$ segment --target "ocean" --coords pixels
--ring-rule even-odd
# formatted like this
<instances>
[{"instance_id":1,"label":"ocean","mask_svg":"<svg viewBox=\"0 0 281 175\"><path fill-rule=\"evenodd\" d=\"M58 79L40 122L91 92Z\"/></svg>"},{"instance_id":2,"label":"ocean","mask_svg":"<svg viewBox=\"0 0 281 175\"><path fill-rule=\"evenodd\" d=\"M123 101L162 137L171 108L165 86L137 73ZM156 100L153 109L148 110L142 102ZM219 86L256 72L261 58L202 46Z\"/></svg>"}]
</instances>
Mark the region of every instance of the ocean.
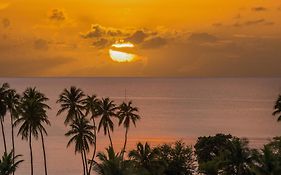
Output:
<instances>
[{"instance_id":1,"label":"ocean","mask_svg":"<svg viewBox=\"0 0 281 175\"><path fill-rule=\"evenodd\" d=\"M250 146L256 148L261 148L263 144L267 143L272 137L281 135L281 123L276 122L276 117L272 116L273 108L274 103L281 91L281 78L0 78L0 83L7 82L21 94L28 87L36 87L50 99L48 103L53 109L47 112L52 125L52 127L46 127L48 135L45 139L49 175L77 175L82 173L81 155L75 154L73 147L66 148L68 140L64 135L68 129L63 123L64 119L64 115L56 116L59 105L55 103L64 88L68 88L73 85L82 89L85 93L90 95L95 94L100 98L105 97L110 97L118 104L125 100L132 100L133 104L138 107L140 111L141 119L137 124L137 128L131 127L129 131L128 142L128 149L132 149L139 141L143 142L147 141L153 145L157 145L163 143L169 143L178 140L182 140L191 145L195 144L197 137L212 135L219 133L231 134L235 136L248 138L250 141ZM30 175L28 141L22 141L20 135L16 139L16 154L23 154L24 163L21 164L16 174L26 175ZM34 140L33 144L34 152L34 175L43 175L44 169L41 145L41 141ZM115 130L112 138L115 149L120 150L124 140L124 130L122 126L118 127L117 119L115 122ZM103 151L109 144L108 137L101 132L98 136L98 151ZM9 118L5 120L5 129L8 147L11 148ZM3 153L2 134L0 140L0 152Z\"/></svg>"}]
</instances>

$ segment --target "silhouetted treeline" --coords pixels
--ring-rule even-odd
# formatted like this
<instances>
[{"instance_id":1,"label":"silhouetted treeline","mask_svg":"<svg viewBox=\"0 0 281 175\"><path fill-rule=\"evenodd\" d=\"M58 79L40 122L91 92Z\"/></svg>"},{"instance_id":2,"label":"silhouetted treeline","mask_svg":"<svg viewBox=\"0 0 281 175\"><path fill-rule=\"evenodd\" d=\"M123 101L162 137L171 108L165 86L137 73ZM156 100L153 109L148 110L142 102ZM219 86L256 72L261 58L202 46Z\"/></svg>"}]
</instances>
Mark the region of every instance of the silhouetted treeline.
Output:
<instances>
[{"instance_id":1,"label":"silhouetted treeline","mask_svg":"<svg viewBox=\"0 0 281 175\"><path fill-rule=\"evenodd\" d=\"M94 94L86 94L79 88L73 86L68 89L64 89L58 98L57 103L61 106L56 115L63 115L65 119L64 123L68 130L64 135L70 138L67 147L73 143L75 152L81 155L82 169L83 175L89 175L94 171L99 174L104 175L194 175L198 174L207 175L281 175L281 137L276 137L267 144L261 149L253 149L249 147L247 139L235 137L231 135L219 134L212 136L199 137L194 147L187 145L182 141L178 141L170 144L164 144L152 147L149 143L137 143L136 147L132 150L126 150L127 141L129 136L129 130L132 125L136 127L136 122L140 120L139 109L133 105L131 101L124 100L121 104L117 104L109 98L99 98ZM44 160L44 174L48 175L47 166L44 136L47 136L46 125L50 125L46 111L52 109L47 105L48 99L45 95L35 88L27 88L22 94L18 94L14 89L10 88L9 83L4 83L0 88L0 116L4 153L0 161L0 175L6 175L15 174L16 169L23 160L18 160L21 155L16 155L16 146L14 143L14 127L18 127L18 131L17 135L29 142L30 162L30 173L33 175L33 164L32 139L36 139L41 138L42 152ZM114 120L117 120L118 126L122 125L125 129L124 138L124 144L120 151L114 150L114 141L111 136L116 126ZM109 147L103 152L96 153L98 139L96 134L101 131L109 138ZM12 128L11 138L12 142L11 149L7 148L5 131L6 123ZM274 106L273 115L278 115L278 121L281 121L281 96L279 96ZM5 119L10 118L9 124ZM88 155L91 150L92 155Z\"/></svg>"}]
</instances>

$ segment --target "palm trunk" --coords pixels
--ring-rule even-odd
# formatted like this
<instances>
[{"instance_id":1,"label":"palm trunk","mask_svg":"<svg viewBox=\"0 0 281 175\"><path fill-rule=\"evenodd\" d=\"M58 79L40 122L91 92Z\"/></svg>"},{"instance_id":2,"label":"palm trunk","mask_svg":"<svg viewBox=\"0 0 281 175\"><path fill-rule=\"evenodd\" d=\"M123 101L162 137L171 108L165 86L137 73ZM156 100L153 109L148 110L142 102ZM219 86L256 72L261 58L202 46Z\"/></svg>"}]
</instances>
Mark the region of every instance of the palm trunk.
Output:
<instances>
[{"instance_id":1,"label":"palm trunk","mask_svg":"<svg viewBox=\"0 0 281 175\"><path fill-rule=\"evenodd\" d=\"M83 166L83 175L85 175L85 164L84 160L83 151L81 151L81 155Z\"/></svg>"},{"instance_id":2,"label":"palm trunk","mask_svg":"<svg viewBox=\"0 0 281 175\"><path fill-rule=\"evenodd\" d=\"M45 174L45 175L49 174L47 172L47 165L46 156L45 147L43 134L41 130L40 131L40 132L42 143L43 154L44 160Z\"/></svg>"},{"instance_id":3,"label":"palm trunk","mask_svg":"<svg viewBox=\"0 0 281 175\"><path fill-rule=\"evenodd\" d=\"M15 151L14 138L14 130L13 121L13 117L11 113L11 128L12 136L12 140L13 154L12 152L13 156L13 165L14 165ZM13 175L14 175L14 171L13 170Z\"/></svg>"},{"instance_id":4,"label":"palm trunk","mask_svg":"<svg viewBox=\"0 0 281 175\"><path fill-rule=\"evenodd\" d=\"M110 142L112 149L113 147L113 145L111 137L109 128L107 129Z\"/></svg>"},{"instance_id":5,"label":"palm trunk","mask_svg":"<svg viewBox=\"0 0 281 175\"><path fill-rule=\"evenodd\" d=\"M7 153L6 141L5 136L4 128L3 123L3 118L0 118L1 123L1 127L3 139L4 149L5 149L5 153ZM2 117L4 117L3 115Z\"/></svg>"},{"instance_id":6,"label":"palm trunk","mask_svg":"<svg viewBox=\"0 0 281 175\"><path fill-rule=\"evenodd\" d=\"M122 152L122 160L124 158L124 154L126 149L127 139L128 132L128 128L126 128L125 136L125 140Z\"/></svg>"},{"instance_id":7,"label":"palm trunk","mask_svg":"<svg viewBox=\"0 0 281 175\"><path fill-rule=\"evenodd\" d=\"M32 139L31 135L32 137L31 132L31 128L30 126L29 137L29 145L30 153L31 167L31 175L33 175L33 161L32 148L32 140L30 139Z\"/></svg>"},{"instance_id":8,"label":"palm trunk","mask_svg":"<svg viewBox=\"0 0 281 175\"><path fill-rule=\"evenodd\" d=\"M94 137L95 135L94 140L94 150L93 155L91 160L90 165L88 172L89 175L90 175L91 171L95 156L96 152L97 143L96 142L96 133L97 135L96 130L96 126L94 118L93 117L94 131Z\"/></svg>"},{"instance_id":9,"label":"palm trunk","mask_svg":"<svg viewBox=\"0 0 281 175\"><path fill-rule=\"evenodd\" d=\"M85 174L88 175L88 166L86 153L84 147L83 149L84 156L85 166Z\"/></svg>"}]
</instances>

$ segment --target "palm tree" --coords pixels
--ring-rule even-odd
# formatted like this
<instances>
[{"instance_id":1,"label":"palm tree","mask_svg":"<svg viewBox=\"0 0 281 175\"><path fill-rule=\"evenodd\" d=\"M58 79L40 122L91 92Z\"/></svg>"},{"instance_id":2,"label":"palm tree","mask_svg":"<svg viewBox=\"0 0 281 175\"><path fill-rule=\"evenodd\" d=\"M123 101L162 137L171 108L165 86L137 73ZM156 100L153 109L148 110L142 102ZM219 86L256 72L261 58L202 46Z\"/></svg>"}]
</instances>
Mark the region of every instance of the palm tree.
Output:
<instances>
[{"instance_id":1,"label":"palm tree","mask_svg":"<svg viewBox=\"0 0 281 175\"><path fill-rule=\"evenodd\" d=\"M254 168L254 172L258 175L277 175L281 174L281 167L277 157L279 157L274 154L273 150L271 150L270 146L267 145L266 144L262 150L262 154L258 154L258 161Z\"/></svg>"},{"instance_id":2,"label":"palm tree","mask_svg":"<svg viewBox=\"0 0 281 175\"><path fill-rule=\"evenodd\" d=\"M253 154L253 150L249 149L248 146L248 141L245 139L239 139L237 138L232 141L230 149L223 152L222 153L222 163L226 174L241 175L248 175L252 174L251 171L251 167L253 166L253 162L254 158L252 152Z\"/></svg>"},{"instance_id":3,"label":"palm tree","mask_svg":"<svg viewBox=\"0 0 281 175\"><path fill-rule=\"evenodd\" d=\"M0 118L1 128L3 139L4 148L5 152L7 152L7 148L6 143L4 127L3 122L4 122L4 118L6 114L7 110L6 101L5 102L7 94L9 89L9 85L8 83L4 83L0 88Z\"/></svg>"},{"instance_id":4,"label":"palm tree","mask_svg":"<svg viewBox=\"0 0 281 175\"><path fill-rule=\"evenodd\" d=\"M135 163L137 168L140 169L141 169L147 173L156 174L162 174L162 164L158 159L157 150L153 149L151 149L150 145L146 142L144 146L140 141L137 145L137 149L135 150L130 151L128 155L131 160Z\"/></svg>"},{"instance_id":5,"label":"palm tree","mask_svg":"<svg viewBox=\"0 0 281 175\"><path fill-rule=\"evenodd\" d=\"M84 94L82 90L73 86L72 85L68 91L68 89L64 89L62 93L60 95L58 100L56 101L62 105L60 105L61 107L57 114L58 115L59 115L63 112L67 111L67 115L65 121L64 120L65 125L69 124L69 123L74 121L78 118L80 118L84 115L83 114L84 107L82 103L84 99L83 99L85 95Z\"/></svg>"},{"instance_id":6,"label":"palm tree","mask_svg":"<svg viewBox=\"0 0 281 175\"><path fill-rule=\"evenodd\" d=\"M75 143L75 154L78 152L82 153L81 154L83 166L83 169L84 175L87 174L88 167L87 169L87 163L86 152L89 152L89 145L93 145L94 143L94 137L95 137L92 131L94 128L90 123L85 117L81 117L83 118L78 118L69 126L71 126L71 130L66 133L65 136L71 136L71 137L67 145L68 148L72 143Z\"/></svg>"},{"instance_id":7,"label":"palm tree","mask_svg":"<svg viewBox=\"0 0 281 175\"><path fill-rule=\"evenodd\" d=\"M275 103L274 110L275 111L271 114L273 115L276 116L274 115L279 115L277 121L281 121L281 95L279 95Z\"/></svg>"},{"instance_id":8,"label":"palm tree","mask_svg":"<svg viewBox=\"0 0 281 175\"><path fill-rule=\"evenodd\" d=\"M86 112L85 116L89 115L87 114L91 114L91 116L90 118L93 122L94 132L94 150L92 158L90 162L90 168L89 166L88 174L90 174L92 168L91 168L93 164L96 152L97 140L96 124L95 119L96 118L99 116L98 110L99 108L100 102L95 95L91 95L93 96L87 96L87 97L83 102Z\"/></svg>"},{"instance_id":9,"label":"palm tree","mask_svg":"<svg viewBox=\"0 0 281 175\"><path fill-rule=\"evenodd\" d=\"M12 143L13 151L13 161L14 159L15 150L14 139L14 127L13 122L14 124L14 119L17 119L18 117L18 112L17 112L19 107L20 101L20 95L16 93L17 92L13 89L10 89L7 94L6 99L7 108L10 114L11 124Z\"/></svg>"},{"instance_id":10,"label":"palm tree","mask_svg":"<svg viewBox=\"0 0 281 175\"><path fill-rule=\"evenodd\" d=\"M19 115L20 113L20 117L15 121L15 125L17 125L21 124L20 129L19 127L18 135L22 135L22 139L25 139L29 141L30 156L31 162L31 175L33 175L33 164L32 143L32 136L36 139L38 139L39 134L40 134L42 141L42 146L44 157L45 175L47 175L47 171L46 158L44 140L43 133L47 136L47 132L43 125L44 123L50 126L50 122L46 113L46 110L51 108L45 103L48 99L48 98L44 97L46 96L35 89L37 88L27 88L24 92L21 101Z\"/></svg>"},{"instance_id":11,"label":"palm tree","mask_svg":"<svg viewBox=\"0 0 281 175\"><path fill-rule=\"evenodd\" d=\"M98 114L101 115L101 119L98 128L98 132L103 126L104 134L106 135L108 134L110 142L111 147L113 148L113 145L110 133L110 129L113 133L114 128L114 124L112 120L111 121L111 117L115 117L116 115L115 111L117 110L116 106L113 101L108 98L104 98L106 99L102 99L98 110Z\"/></svg>"},{"instance_id":12,"label":"palm tree","mask_svg":"<svg viewBox=\"0 0 281 175\"><path fill-rule=\"evenodd\" d=\"M132 102L131 101L127 103L124 102L118 107L119 111L118 110L117 115L119 119L119 127L122 123L125 129L126 127L125 138L124 144L122 152L122 157L124 156L125 148L126 150L127 138L128 132L131 122L133 123L136 128L136 121L139 120L140 120L140 116L137 114L136 113L138 112L138 108L132 106Z\"/></svg>"},{"instance_id":13,"label":"palm tree","mask_svg":"<svg viewBox=\"0 0 281 175\"><path fill-rule=\"evenodd\" d=\"M15 157L13 151L12 151L8 154L5 152L0 161L0 174L3 175L9 175L15 172L16 169L18 168L19 164L23 162L23 160L17 160L18 158L22 156L23 155L16 155Z\"/></svg>"},{"instance_id":14,"label":"palm tree","mask_svg":"<svg viewBox=\"0 0 281 175\"><path fill-rule=\"evenodd\" d=\"M118 153L115 153L114 149L110 146L109 148L106 148L106 154L101 152L98 153L97 156L99 160L99 163L95 162L94 163L93 169L100 175L127 175L134 174L130 171L132 171L130 162L128 161L123 161L122 156L122 155Z\"/></svg>"}]
</instances>

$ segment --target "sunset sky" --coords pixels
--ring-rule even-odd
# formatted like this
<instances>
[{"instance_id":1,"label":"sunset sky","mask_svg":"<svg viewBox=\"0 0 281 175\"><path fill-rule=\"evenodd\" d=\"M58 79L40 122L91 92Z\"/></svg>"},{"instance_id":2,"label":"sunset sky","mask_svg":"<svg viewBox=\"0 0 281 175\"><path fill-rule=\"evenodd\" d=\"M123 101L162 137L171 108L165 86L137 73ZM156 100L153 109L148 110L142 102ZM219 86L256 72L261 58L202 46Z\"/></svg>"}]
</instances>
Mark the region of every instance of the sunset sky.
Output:
<instances>
[{"instance_id":1,"label":"sunset sky","mask_svg":"<svg viewBox=\"0 0 281 175\"><path fill-rule=\"evenodd\" d=\"M0 0L0 76L64 76L141 76L150 77L154 76L195 77L220 77L281 76L281 0L275 0L99 0L58 0L54 1L46 0ZM131 61L120 62L118 57L127 58ZM132 44L119 47L119 43ZM118 61L111 58L116 56Z\"/></svg>"}]
</instances>

